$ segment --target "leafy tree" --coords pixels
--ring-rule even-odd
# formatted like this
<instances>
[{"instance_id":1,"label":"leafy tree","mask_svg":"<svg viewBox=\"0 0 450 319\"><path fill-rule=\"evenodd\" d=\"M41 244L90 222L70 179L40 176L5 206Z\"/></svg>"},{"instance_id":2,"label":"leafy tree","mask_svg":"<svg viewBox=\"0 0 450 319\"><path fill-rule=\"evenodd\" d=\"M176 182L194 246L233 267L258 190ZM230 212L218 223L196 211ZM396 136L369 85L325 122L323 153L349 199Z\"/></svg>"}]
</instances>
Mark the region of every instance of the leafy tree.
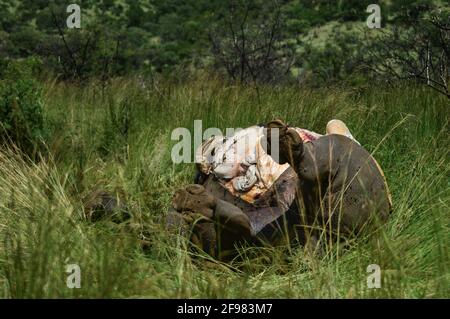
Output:
<instances>
[{"instance_id":1,"label":"leafy tree","mask_svg":"<svg viewBox=\"0 0 450 319\"><path fill-rule=\"evenodd\" d=\"M217 65L224 68L231 79L243 83L255 82L272 83L280 81L288 75L293 62L293 51L287 40L284 25L284 20L280 6L275 1L269 4L256 1L229 1L229 15L223 22L218 23L210 35L212 46L212 51L215 57Z\"/></svg>"},{"instance_id":2,"label":"leafy tree","mask_svg":"<svg viewBox=\"0 0 450 319\"><path fill-rule=\"evenodd\" d=\"M394 26L392 30L382 31L381 35L370 41L369 46L370 59L367 65L375 74L383 76L389 80L406 79L411 79L426 85L450 98L450 8L436 8L423 1L418 1L417 6L408 10L402 15L396 16L395 20L403 22ZM410 19L418 19L414 24L406 23Z\"/></svg>"}]
</instances>

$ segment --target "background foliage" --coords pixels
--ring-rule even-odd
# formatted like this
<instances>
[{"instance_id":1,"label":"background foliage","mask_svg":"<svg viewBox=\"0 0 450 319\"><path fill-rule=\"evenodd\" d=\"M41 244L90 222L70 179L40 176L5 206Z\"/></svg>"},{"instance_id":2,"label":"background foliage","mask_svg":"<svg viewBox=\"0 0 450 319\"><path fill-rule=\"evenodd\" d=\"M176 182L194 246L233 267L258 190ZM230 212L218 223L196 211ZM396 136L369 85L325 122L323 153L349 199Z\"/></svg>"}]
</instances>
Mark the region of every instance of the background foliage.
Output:
<instances>
[{"instance_id":1,"label":"background foliage","mask_svg":"<svg viewBox=\"0 0 450 319\"><path fill-rule=\"evenodd\" d=\"M258 0L177 0L155 1L131 0L71 1L80 5L82 12L82 29L71 29L65 28L67 2L63 0L42 1L22 0L2 1L0 3L0 59L16 59L35 55L40 57L44 63L46 72L64 78L84 79L89 77L106 78L119 75L136 74L152 75L171 72L192 74L201 69L221 72L226 68L213 43L224 43L223 49L228 49L238 35L241 40L241 28L249 47L236 55L236 51L224 52L229 64L239 63L239 56L271 37L271 20L278 20L273 55L283 56L283 50L289 49L289 57L294 60L289 64L287 80L304 82L312 79L313 84L322 84L345 80L356 73L368 74L386 59L382 52L368 56L368 48L381 48L385 40L381 32L390 33L393 27L399 28L404 36L419 23L422 27L423 39L431 39L431 46L439 46L434 29L427 30L428 18L433 14L438 14L445 25L450 26L450 8L447 1L423 0L379 1L382 17L382 30L368 29L365 22L369 14L365 10L372 1L345 0L272 0L268 1ZM279 59L265 59L264 65L254 62L256 70L267 68L278 83L281 79L275 66ZM233 23L238 33L233 35L230 30ZM250 63L259 58L248 58ZM215 41L211 41L211 34L215 35ZM384 74L377 79L386 80ZM268 75L261 75L265 82Z\"/></svg>"}]
</instances>

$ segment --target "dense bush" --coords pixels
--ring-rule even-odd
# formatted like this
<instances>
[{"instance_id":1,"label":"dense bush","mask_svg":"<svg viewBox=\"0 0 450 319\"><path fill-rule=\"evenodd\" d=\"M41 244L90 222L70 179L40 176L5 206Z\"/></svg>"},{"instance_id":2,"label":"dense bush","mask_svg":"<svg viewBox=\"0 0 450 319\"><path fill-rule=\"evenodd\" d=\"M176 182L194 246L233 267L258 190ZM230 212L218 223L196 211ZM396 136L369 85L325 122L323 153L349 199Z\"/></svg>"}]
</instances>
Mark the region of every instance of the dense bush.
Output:
<instances>
[{"instance_id":1,"label":"dense bush","mask_svg":"<svg viewBox=\"0 0 450 319\"><path fill-rule=\"evenodd\" d=\"M36 146L42 136L44 127L42 96L42 91L38 81L32 76L39 64L36 59L29 59L23 61L6 63L6 66L0 74L0 137L2 143L14 143L28 154L32 154L36 150Z\"/></svg>"},{"instance_id":2,"label":"dense bush","mask_svg":"<svg viewBox=\"0 0 450 319\"><path fill-rule=\"evenodd\" d=\"M367 28L365 21L370 14L365 10L372 0L350 0L342 1L320 0L182 0L148 1L142 0L72 1L79 4L81 9L81 29L69 29L66 25L68 2L63 0L11 0L0 4L0 58L17 59L38 56L42 59L47 74L66 80L73 80L84 83L93 78L107 80L113 77L131 75L177 74L180 70L184 72L211 69L219 74L226 73L232 80L236 77L243 82L278 83L280 78L292 80L291 73L303 84L313 79L313 84L323 85L339 82L352 76L363 68L379 69L384 62L392 60L381 56L386 52L376 52L369 62L363 60L369 54L362 33L368 33L373 46L386 50L387 55L398 54L395 48L405 43L418 44L415 48L406 48L407 63L412 59L417 61L419 56L424 56L430 67L434 64L437 70L447 67L447 63L440 63L440 51L435 50L437 41L445 41L444 48L448 48L448 29L446 25L437 32L426 23L432 11L436 10L448 20L449 1L431 0L379 0L382 18L382 30L374 30ZM400 38L374 40L374 36L388 32L398 27ZM426 59L429 39L431 43L435 59ZM410 33L416 29L424 41L417 41ZM385 74L372 73L373 77L381 81L385 80ZM419 63L414 63L415 69L424 70ZM411 73L401 69L402 77ZM401 64L395 68L404 69ZM440 91L449 91L440 87Z\"/></svg>"}]
</instances>

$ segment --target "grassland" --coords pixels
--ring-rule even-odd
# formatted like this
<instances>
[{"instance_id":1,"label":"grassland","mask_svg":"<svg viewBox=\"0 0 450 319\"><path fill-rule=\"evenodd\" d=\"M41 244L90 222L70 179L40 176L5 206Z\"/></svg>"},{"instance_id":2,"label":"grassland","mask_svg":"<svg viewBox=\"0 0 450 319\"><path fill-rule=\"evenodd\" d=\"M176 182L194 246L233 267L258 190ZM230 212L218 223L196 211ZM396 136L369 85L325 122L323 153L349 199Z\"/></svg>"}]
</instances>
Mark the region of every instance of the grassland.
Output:
<instances>
[{"instance_id":1,"label":"grassland","mask_svg":"<svg viewBox=\"0 0 450 319\"><path fill-rule=\"evenodd\" d=\"M449 101L428 89L414 86L309 89L296 87L253 87L226 86L216 79L204 78L185 84L155 81L143 83L136 80L116 80L106 84L93 82L83 87L50 81L45 83L46 149L40 161L30 162L13 150L1 149L0 157L0 298L112 297L177 298L255 297L292 298L356 298L377 297L400 298L424 298L450 297L449 246L450 189L449 170ZM203 127L243 127L281 117L294 125L322 132L328 119L339 118L346 122L355 136L377 159L385 171L394 201L394 212L380 233L362 238L348 251L338 254L333 249L323 257L311 256L301 248L291 249L287 247L242 249L244 258L229 265L220 264L203 255L189 252L183 239L169 236L160 225L175 188L193 181L194 164L173 164L170 156L171 146L176 142L169 139L175 127L192 128L194 119L203 119ZM83 216L82 199L94 189L104 189L124 196L133 215L130 221L118 225L108 221L89 223ZM81 267L81 289L67 289L65 265L75 263ZM383 280L381 289L367 289L366 284L368 264L380 264Z\"/></svg>"}]
</instances>

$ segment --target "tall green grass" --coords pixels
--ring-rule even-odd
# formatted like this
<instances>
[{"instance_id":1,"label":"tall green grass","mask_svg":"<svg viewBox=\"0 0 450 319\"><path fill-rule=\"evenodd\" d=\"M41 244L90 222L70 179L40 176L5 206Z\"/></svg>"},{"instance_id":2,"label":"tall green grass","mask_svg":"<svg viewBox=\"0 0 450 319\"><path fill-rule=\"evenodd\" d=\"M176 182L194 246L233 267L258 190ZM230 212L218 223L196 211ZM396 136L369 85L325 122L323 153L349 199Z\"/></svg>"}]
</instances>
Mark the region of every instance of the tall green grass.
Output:
<instances>
[{"instance_id":1,"label":"tall green grass","mask_svg":"<svg viewBox=\"0 0 450 319\"><path fill-rule=\"evenodd\" d=\"M187 84L154 82L144 83L132 80L116 80L106 85L95 82L83 87L54 82L45 82L45 116L49 139L45 141L48 150L39 162L31 162L12 149L1 149L0 157L0 298L109 297L210 297L363 298L367 297L412 298L449 297L449 219L450 215L449 146L449 102L426 88L409 86L394 88L373 87L354 89L341 87L317 89L294 87L253 87L227 86L215 79L205 78ZM354 135L377 159L384 169L393 196L394 210L390 219L379 233L357 241L349 251L332 251L320 257L308 253L302 248L289 249L289 247L241 248L241 260L224 265L203 254L189 250L184 239L167 235L161 225L174 189L193 181L194 164L174 165L171 161L171 131L177 127L193 128L194 119L203 119L203 127L244 127L274 119L281 118L294 125L323 132L328 119L339 118L346 122ZM82 198L91 191L99 188L124 195L132 215L131 221L119 225L106 221L91 224L83 217ZM65 265L75 263L81 267L81 289L69 289L66 285ZM382 271L382 288L369 290L366 285L368 264L379 264Z\"/></svg>"}]
</instances>

